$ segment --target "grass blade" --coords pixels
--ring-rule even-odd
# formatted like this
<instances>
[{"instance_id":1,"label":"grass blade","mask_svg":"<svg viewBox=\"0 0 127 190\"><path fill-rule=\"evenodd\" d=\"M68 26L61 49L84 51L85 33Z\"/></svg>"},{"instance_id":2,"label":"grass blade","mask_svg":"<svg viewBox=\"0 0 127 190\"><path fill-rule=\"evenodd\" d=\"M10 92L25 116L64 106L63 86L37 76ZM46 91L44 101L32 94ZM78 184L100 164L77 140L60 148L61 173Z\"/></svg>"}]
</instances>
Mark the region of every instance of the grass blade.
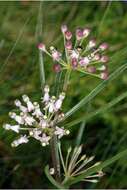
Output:
<instances>
[{"instance_id":1,"label":"grass blade","mask_svg":"<svg viewBox=\"0 0 127 190\"><path fill-rule=\"evenodd\" d=\"M68 127L70 127L79 123L90 119L95 116L99 114L102 114L114 106L122 100L127 97L127 92L122 93L120 96L119 96L111 101L112 102L107 103L106 105L101 108L100 108L97 110L85 116L81 116L81 117L71 122L66 124L65 126Z\"/></svg>"},{"instance_id":2,"label":"grass blade","mask_svg":"<svg viewBox=\"0 0 127 190\"><path fill-rule=\"evenodd\" d=\"M86 125L85 121L83 121L80 126L77 137L76 142L76 146L79 146L80 145L83 134L85 127L85 123Z\"/></svg>"},{"instance_id":3,"label":"grass blade","mask_svg":"<svg viewBox=\"0 0 127 190\"><path fill-rule=\"evenodd\" d=\"M102 82L94 89L85 97L76 105L70 110L66 113L64 118L63 120L67 119L69 117L82 107L95 97L98 93L102 91L109 83L110 82L114 79L118 77L121 73L127 69L127 63L123 65L117 69L110 75L108 79Z\"/></svg>"},{"instance_id":4,"label":"grass blade","mask_svg":"<svg viewBox=\"0 0 127 190\"><path fill-rule=\"evenodd\" d=\"M100 23L98 29L98 38L99 38L101 31L103 27L103 24L106 22L104 22L109 11L111 6L112 1L109 1L106 9Z\"/></svg>"}]
</instances>

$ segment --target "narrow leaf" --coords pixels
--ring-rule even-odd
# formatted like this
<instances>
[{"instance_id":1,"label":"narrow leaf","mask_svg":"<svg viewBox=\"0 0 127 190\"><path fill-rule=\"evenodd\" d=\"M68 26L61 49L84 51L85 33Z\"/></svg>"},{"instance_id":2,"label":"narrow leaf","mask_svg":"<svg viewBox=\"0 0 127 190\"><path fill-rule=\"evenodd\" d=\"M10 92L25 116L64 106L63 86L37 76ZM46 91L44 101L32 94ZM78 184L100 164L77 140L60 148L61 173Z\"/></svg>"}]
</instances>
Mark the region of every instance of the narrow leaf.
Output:
<instances>
[{"instance_id":1,"label":"narrow leaf","mask_svg":"<svg viewBox=\"0 0 127 190\"><path fill-rule=\"evenodd\" d=\"M110 82L114 79L118 77L121 73L127 69L127 64L124 64L111 74L107 80L105 80L102 82L94 89L85 97L76 105L70 110L66 113L64 118L63 120L67 119L67 118L73 114L82 107L95 97L98 93L102 91L109 83Z\"/></svg>"},{"instance_id":2,"label":"narrow leaf","mask_svg":"<svg viewBox=\"0 0 127 190\"><path fill-rule=\"evenodd\" d=\"M85 122L83 121L80 126L77 137L76 142L76 146L79 146L80 145L83 134L85 127Z\"/></svg>"},{"instance_id":3,"label":"narrow leaf","mask_svg":"<svg viewBox=\"0 0 127 190\"><path fill-rule=\"evenodd\" d=\"M114 99L110 102L108 103L104 106L89 114L85 116L82 116L75 120L69 123L65 124L66 127L70 127L75 125L79 123L87 120L87 121L91 119L93 117L99 114L103 114L104 113L114 106L122 100L127 97L127 92L122 93L120 96L119 96Z\"/></svg>"}]
</instances>

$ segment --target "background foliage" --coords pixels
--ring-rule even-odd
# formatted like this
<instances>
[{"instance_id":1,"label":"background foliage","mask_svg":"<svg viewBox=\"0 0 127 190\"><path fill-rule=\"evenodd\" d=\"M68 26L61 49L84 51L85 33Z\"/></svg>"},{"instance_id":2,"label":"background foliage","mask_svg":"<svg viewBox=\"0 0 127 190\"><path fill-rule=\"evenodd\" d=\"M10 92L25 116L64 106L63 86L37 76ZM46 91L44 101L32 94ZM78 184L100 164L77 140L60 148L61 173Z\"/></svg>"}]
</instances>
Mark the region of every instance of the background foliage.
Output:
<instances>
[{"instance_id":1,"label":"background foliage","mask_svg":"<svg viewBox=\"0 0 127 190\"><path fill-rule=\"evenodd\" d=\"M62 49L63 45L62 36L60 29L61 23L67 23L71 30L74 31L76 27L91 27L93 35L100 41L107 41L110 45L110 61L109 66L111 72L126 62L127 54L127 42L126 38L127 18L127 4L125 1L117 2L80 2L76 1L72 2L48 2L44 1L42 4L42 18L39 16L40 2L21 1L17 2L1 2L0 3L0 91L0 177L0 188L52 188L52 185L49 183L44 174L44 166L50 161L49 148L42 148L38 142L32 141L26 145L22 145L15 149L10 147L10 142L15 138L15 133L5 131L2 127L3 123L9 121L8 112L14 108L13 103L15 99L20 97L24 93L28 94L33 100L38 100L41 96L41 84L39 74L39 55L36 46L39 39L49 46L53 45ZM103 113L98 115L85 123L85 128L82 139L83 149L88 155L96 155L96 160L104 160L127 148L127 103L125 98L113 108ZM119 95L126 91L127 81L127 73L125 72L109 84L108 86L83 108L68 119L68 121L72 121L82 115L88 115L97 109L102 107ZM96 185L84 183L74 185L74 188L127 188L127 161L125 157L104 170L106 174L100 182ZM100 83L100 80L74 72L71 78L70 84L67 97L65 101L64 111L66 112L72 107ZM55 82L56 77L52 70L52 60L44 55L44 61L46 73L46 78L49 84L53 86L53 81ZM75 145L75 137L81 124L71 127L71 134L62 141L64 153L69 145ZM42 23L42 36L39 32Z\"/></svg>"}]
</instances>

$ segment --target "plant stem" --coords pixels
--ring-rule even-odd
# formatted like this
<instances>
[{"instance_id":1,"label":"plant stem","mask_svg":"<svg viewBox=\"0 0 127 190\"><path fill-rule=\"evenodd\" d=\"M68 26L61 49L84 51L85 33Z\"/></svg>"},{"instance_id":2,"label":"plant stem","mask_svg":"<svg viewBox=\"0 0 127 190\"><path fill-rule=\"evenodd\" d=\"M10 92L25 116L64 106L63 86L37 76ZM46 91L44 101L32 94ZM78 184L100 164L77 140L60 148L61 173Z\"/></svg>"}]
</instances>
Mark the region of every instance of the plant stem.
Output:
<instances>
[{"instance_id":1,"label":"plant stem","mask_svg":"<svg viewBox=\"0 0 127 190\"><path fill-rule=\"evenodd\" d=\"M66 72L64 81L63 90L65 93L67 91L68 83L70 78L71 70L69 67Z\"/></svg>"},{"instance_id":2,"label":"plant stem","mask_svg":"<svg viewBox=\"0 0 127 190\"><path fill-rule=\"evenodd\" d=\"M54 135L51 140L51 153L53 165L53 167L55 171L55 175L56 181L60 182L60 176L61 178L60 173L60 162L58 150L58 141L56 136Z\"/></svg>"}]
</instances>

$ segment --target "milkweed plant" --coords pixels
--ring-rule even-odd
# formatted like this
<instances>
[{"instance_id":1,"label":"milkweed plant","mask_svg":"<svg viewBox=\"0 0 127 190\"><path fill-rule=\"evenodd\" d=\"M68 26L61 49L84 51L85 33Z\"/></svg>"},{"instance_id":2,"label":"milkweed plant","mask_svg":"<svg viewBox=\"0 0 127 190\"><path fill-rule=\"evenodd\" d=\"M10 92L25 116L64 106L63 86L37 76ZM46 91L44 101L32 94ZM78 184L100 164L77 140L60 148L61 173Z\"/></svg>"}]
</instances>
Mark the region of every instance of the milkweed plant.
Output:
<instances>
[{"instance_id":1,"label":"milkweed plant","mask_svg":"<svg viewBox=\"0 0 127 190\"><path fill-rule=\"evenodd\" d=\"M45 83L42 90L43 92L42 96L39 102L33 102L25 93L22 97L22 100L15 100L16 112L10 112L9 115L13 121L9 123L3 125L4 129L14 131L19 136L11 143L12 147L16 147L24 143L24 144L29 142L32 137L41 143L42 148L49 146L51 147L52 165L48 164L45 168L45 172L48 178L53 185L58 188L69 188L72 184L83 181L86 182L97 183L104 174L102 170L100 161L94 163L94 155L88 156L83 154L81 145L74 147L70 147L67 151L67 155L63 155L61 143L61 138L65 138L65 136L69 136L70 132L68 128L64 127L62 121L66 119L65 114L62 109L64 105L64 101L67 96L67 91L72 72L80 72L88 75L92 77L97 77L101 80L107 80L109 75L108 68L108 64L109 59L106 53L108 49L108 44L104 42L99 44L95 39L90 37L91 32L89 28L77 28L74 36L66 25L61 25L61 31L63 36L64 42L64 53L62 53L57 49L53 46L47 48L44 43L38 43L38 49L40 54L46 54L51 57L53 64L53 69L56 74L61 72L61 71L65 73L64 78L64 82L60 88L63 89L57 95L52 93L50 86L44 81Z\"/></svg>"}]
</instances>

